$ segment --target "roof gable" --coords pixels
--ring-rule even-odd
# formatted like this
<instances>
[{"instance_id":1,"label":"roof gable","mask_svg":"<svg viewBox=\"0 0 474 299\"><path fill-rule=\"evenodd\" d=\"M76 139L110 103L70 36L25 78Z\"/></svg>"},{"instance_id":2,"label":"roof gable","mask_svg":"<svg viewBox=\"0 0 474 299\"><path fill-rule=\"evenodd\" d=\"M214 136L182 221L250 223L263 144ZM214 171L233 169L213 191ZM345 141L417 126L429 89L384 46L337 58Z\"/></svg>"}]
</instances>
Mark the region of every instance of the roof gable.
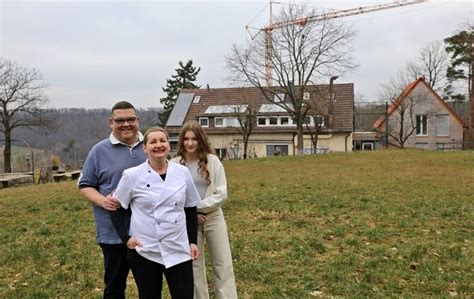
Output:
<instances>
[{"instance_id":1,"label":"roof gable","mask_svg":"<svg viewBox=\"0 0 474 299\"><path fill-rule=\"evenodd\" d=\"M412 92L415 90L416 86L420 84L424 85L428 90L428 92L432 94L434 99L440 103L443 107L443 108L447 110L449 114L453 116L463 127L467 126L463 119L433 90L424 79L425 78L421 77L416 80L408 84L398 97L392 102L388 108L388 113L387 111L388 116L391 116L403 102L407 100ZM380 116L374 123L373 127L377 129L381 127L385 121L385 116Z\"/></svg>"}]
</instances>

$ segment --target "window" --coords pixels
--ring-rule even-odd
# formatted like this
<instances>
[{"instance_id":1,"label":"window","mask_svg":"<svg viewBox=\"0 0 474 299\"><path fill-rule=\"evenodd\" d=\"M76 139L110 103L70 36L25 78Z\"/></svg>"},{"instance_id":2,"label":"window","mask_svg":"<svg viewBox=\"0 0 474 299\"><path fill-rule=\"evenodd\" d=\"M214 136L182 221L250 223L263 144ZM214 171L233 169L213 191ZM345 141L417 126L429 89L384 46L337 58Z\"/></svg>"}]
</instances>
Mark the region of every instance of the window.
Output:
<instances>
[{"instance_id":1,"label":"window","mask_svg":"<svg viewBox=\"0 0 474 299\"><path fill-rule=\"evenodd\" d=\"M193 104L195 104L199 103L200 99L200 96L195 96L193 100Z\"/></svg>"},{"instance_id":2,"label":"window","mask_svg":"<svg viewBox=\"0 0 474 299\"><path fill-rule=\"evenodd\" d=\"M427 143L417 143L419 142L415 143L415 148L422 149L429 149L429 144Z\"/></svg>"},{"instance_id":3,"label":"window","mask_svg":"<svg viewBox=\"0 0 474 299\"><path fill-rule=\"evenodd\" d=\"M325 125L325 120L324 116L321 116L319 115L315 117L315 122L317 126L318 124L318 127L324 127Z\"/></svg>"},{"instance_id":4,"label":"window","mask_svg":"<svg viewBox=\"0 0 474 299\"><path fill-rule=\"evenodd\" d=\"M309 100L310 98L310 93L308 92L304 92L303 96L303 100Z\"/></svg>"},{"instance_id":5,"label":"window","mask_svg":"<svg viewBox=\"0 0 474 299\"><path fill-rule=\"evenodd\" d=\"M224 127L224 118L222 117L215 117L214 122L215 127Z\"/></svg>"},{"instance_id":6,"label":"window","mask_svg":"<svg viewBox=\"0 0 474 299\"><path fill-rule=\"evenodd\" d=\"M282 93L274 95L273 101L276 103L283 102L284 102L285 96L285 94Z\"/></svg>"},{"instance_id":7,"label":"window","mask_svg":"<svg viewBox=\"0 0 474 299\"><path fill-rule=\"evenodd\" d=\"M374 150L374 143L372 142L362 142L362 146L361 148L363 151Z\"/></svg>"},{"instance_id":8,"label":"window","mask_svg":"<svg viewBox=\"0 0 474 299\"><path fill-rule=\"evenodd\" d=\"M439 136L449 136L449 118L447 114L438 114L440 115L436 115L436 135Z\"/></svg>"},{"instance_id":9,"label":"window","mask_svg":"<svg viewBox=\"0 0 474 299\"><path fill-rule=\"evenodd\" d=\"M225 118L225 126L228 127L240 127L240 124L237 118L233 117L234 118Z\"/></svg>"},{"instance_id":10,"label":"window","mask_svg":"<svg viewBox=\"0 0 474 299\"><path fill-rule=\"evenodd\" d=\"M427 130L427 115L416 115L416 135L419 136L426 136L428 135Z\"/></svg>"},{"instance_id":11,"label":"window","mask_svg":"<svg viewBox=\"0 0 474 299\"><path fill-rule=\"evenodd\" d=\"M209 119L206 117L200 117L199 120L199 124L203 127L209 127Z\"/></svg>"},{"instance_id":12,"label":"window","mask_svg":"<svg viewBox=\"0 0 474 299\"><path fill-rule=\"evenodd\" d=\"M242 151L238 144L235 144L230 147L228 152L227 153L228 157L231 159L240 159L242 155Z\"/></svg>"},{"instance_id":13,"label":"window","mask_svg":"<svg viewBox=\"0 0 474 299\"><path fill-rule=\"evenodd\" d=\"M221 160L225 159L227 155L227 149L225 148L215 148L215 153L219 158Z\"/></svg>"},{"instance_id":14,"label":"window","mask_svg":"<svg viewBox=\"0 0 474 299\"><path fill-rule=\"evenodd\" d=\"M294 124L291 118L287 116L279 116L281 117L274 116L270 116L264 117L266 116L261 116L257 118L257 125L260 126L294 126Z\"/></svg>"},{"instance_id":15,"label":"window","mask_svg":"<svg viewBox=\"0 0 474 299\"><path fill-rule=\"evenodd\" d=\"M266 155L269 156L275 156L284 155L288 155L288 145L266 145Z\"/></svg>"}]
</instances>

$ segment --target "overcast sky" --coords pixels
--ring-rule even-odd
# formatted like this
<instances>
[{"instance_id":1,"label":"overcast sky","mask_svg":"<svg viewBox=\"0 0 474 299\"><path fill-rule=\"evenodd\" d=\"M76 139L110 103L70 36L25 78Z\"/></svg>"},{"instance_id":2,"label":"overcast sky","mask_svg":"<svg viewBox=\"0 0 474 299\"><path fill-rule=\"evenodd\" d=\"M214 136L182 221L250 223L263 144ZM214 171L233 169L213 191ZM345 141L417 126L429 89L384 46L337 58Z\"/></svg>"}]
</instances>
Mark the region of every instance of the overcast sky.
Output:
<instances>
[{"instance_id":1,"label":"overcast sky","mask_svg":"<svg viewBox=\"0 0 474 299\"><path fill-rule=\"evenodd\" d=\"M46 93L51 101L51 107L109 108L118 100L128 100L140 108L157 107L163 94L161 90L179 62L191 59L201 68L197 82L200 86L227 87L224 55L228 55L233 44L245 44L248 38L245 28L256 16L253 26L264 25L268 17L268 9L259 14L269 1L147 1L79 0L45 1L0 0L0 55L28 67L40 69L48 86ZM356 71L337 80L336 83L354 82L356 96L363 96L363 100L376 100L376 91L380 84L386 82L411 59L415 58L421 48L429 42L443 39L454 34L469 20L474 21L474 0L433 0L424 3L346 18L342 20L359 32L354 43L356 63L360 66ZM309 7L341 9L392 2L390 0L380 1L331 0L327 1L291 1L291 3L307 3ZM284 4L278 4L275 9L281 8Z\"/></svg>"}]
</instances>

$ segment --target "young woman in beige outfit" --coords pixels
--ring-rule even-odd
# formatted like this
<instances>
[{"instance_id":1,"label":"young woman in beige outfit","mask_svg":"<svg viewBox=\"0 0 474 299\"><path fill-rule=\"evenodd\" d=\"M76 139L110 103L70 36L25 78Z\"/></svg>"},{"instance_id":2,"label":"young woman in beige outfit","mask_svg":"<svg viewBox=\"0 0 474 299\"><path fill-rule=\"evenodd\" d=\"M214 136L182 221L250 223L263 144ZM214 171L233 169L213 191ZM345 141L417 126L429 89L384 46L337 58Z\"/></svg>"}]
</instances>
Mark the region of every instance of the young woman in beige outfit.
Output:
<instances>
[{"instance_id":1,"label":"young woman in beige outfit","mask_svg":"<svg viewBox=\"0 0 474 299\"><path fill-rule=\"evenodd\" d=\"M181 130L178 143L178 156L172 160L186 166L190 171L194 182L200 194L202 199L197 205L198 219L198 247L201 254L193 263L194 283L194 298L201 299L208 299L209 295L204 255L204 243L206 242L211 262L214 281L214 289L216 298L228 299L237 298L237 294L226 223L221 209L227 197L227 188L225 172L222 164L217 156L213 155L207 137L202 128L196 121L185 123Z\"/></svg>"}]
</instances>

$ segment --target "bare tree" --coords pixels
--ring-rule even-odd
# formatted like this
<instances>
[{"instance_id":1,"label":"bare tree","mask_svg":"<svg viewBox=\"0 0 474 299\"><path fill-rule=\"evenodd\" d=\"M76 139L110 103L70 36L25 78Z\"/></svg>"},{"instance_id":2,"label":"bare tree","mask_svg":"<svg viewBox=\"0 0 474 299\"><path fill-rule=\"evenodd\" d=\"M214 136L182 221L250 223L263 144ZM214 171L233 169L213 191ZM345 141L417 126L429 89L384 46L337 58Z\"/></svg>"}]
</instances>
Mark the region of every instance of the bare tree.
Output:
<instances>
[{"instance_id":1,"label":"bare tree","mask_svg":"<svg viewBox=\"0 0 474 299\"><path fill-rule=\"evenodd\" d=\"M446 73L448 65L448 56L441 41L427 43L420 51L416 59L408 62L407 63L404 69L398 71L394 78L391 79L388 84L381 84L382 88L379 94L383 93L382 97L386 97L387 91L392 94L395 88L398 95L401 92L405 86L421 77L424 77L427 84L439 94L445 89L448 84Z\"/></svg>"},{"instance_id":2,"label":"bare tree","mask_svg":"<svg viewBox=\"0 0 474 299\"><path fill-rule=\"evenodd\" d=\"M289 113L296 125L298 155L303 153L303 123L311 106L304 104L303 96L309 86L314 85L318 82L326 82L328 78L335 74L341 75L355 67L352 55L353 50L351 45L355 35L354 31L333 19L307 23L303 26L297 25L288 25L275 30L265 36L261 34L246 48L234 45L230 55L226 57L227 66L230 73L228 80L235 85L254 86L260 89L267 101L279 106ZM276 22L285 22L309 15L317 15L316 10L309 10L303 7L292 7L282 11L280 15L276 18ZM269 63L272 69L270 78L265 70ZM263 54L267 53L267 63Z\"/></svg>"},{"instance_id":3,"label":"bare tree","mask_svg":"<svg viewBox=\"0 0 474 299\"><path fill-rule=\"evenodd\" d=\"M411 75L410 81L413 81L420 77L424 77L427 84L438 93L441 93L448 84L448 81L446 75L446 71L448 67L448 55L444 48L442 41L435 41L427 44L421 49L415 62L408 63L407 68L408 73Z\"/></svg>"},{"instance_id":4,"label":"bare tree","mask_svg":"<svg viewBox=\"0 0 474 299\"><path fill-rule=\"evenodd\" d=\"M5 139L4 158L4 172L8 173L11 172L11 151L12 133L13 129L21 127L39 127L52 128L55 119L51 117L51 110L45 109L48 99L43 92L45 85L42 80L42 77L38 70L26 68L12 61L0 57L0 130L4 135Z\"/></svg>"},{"instance_id":5,"label":"bare tree","mask_svg":"<svg viewBox=\"0 0 474 299\"><path fill-rule=\"evenodd\" d=\"M256 122L257 112L257 105L238 105L233 108L232 116L238 121L238 125L236 128L239 133L242 137L243 141L243 159L247 159L248 155L248 143L254 127Z\"/></svg>"}]
</instances>

